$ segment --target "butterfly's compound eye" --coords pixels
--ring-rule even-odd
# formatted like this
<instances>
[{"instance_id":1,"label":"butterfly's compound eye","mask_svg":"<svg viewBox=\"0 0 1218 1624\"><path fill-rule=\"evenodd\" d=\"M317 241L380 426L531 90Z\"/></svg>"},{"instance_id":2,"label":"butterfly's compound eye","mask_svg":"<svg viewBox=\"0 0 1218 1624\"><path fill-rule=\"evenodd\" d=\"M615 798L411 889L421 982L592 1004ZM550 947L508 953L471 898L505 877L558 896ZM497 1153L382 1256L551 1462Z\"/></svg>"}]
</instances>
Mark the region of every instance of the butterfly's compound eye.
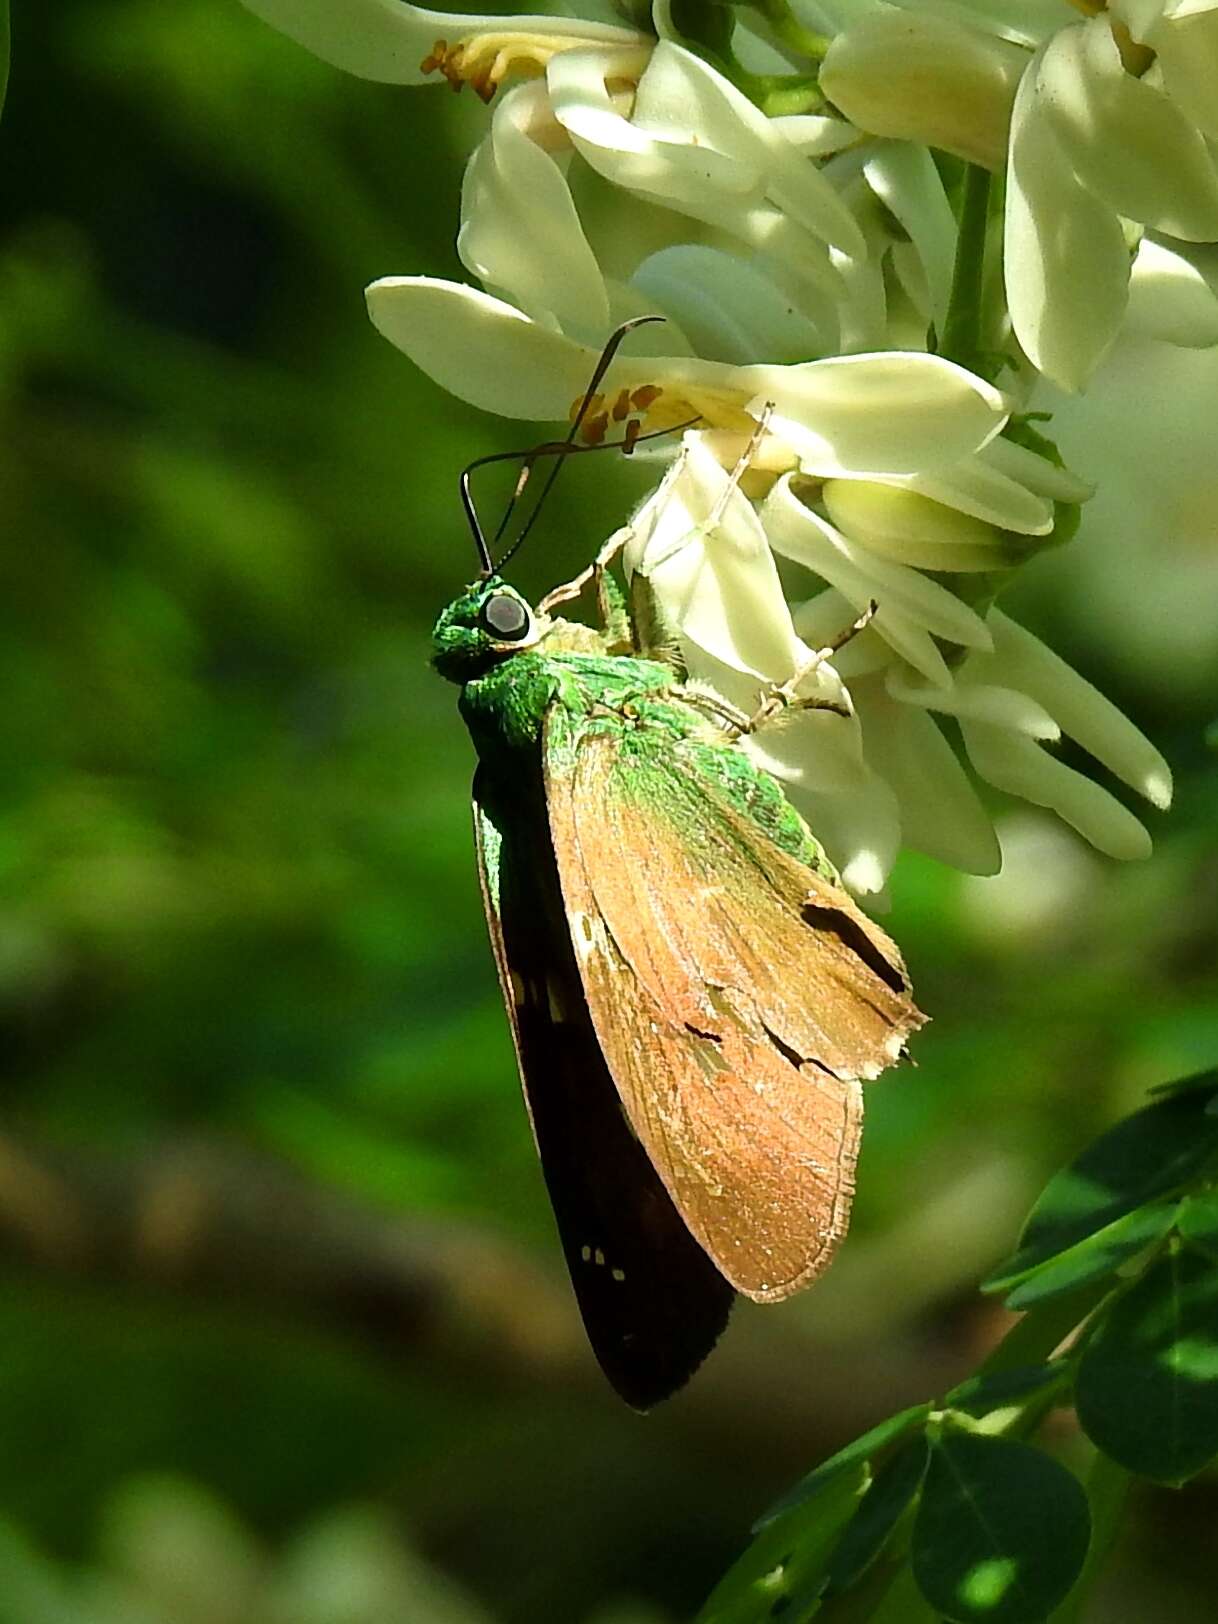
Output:
<instances>
[{"instance_id":1,"label":"butterfly's compound eye","mask_svg":"<svg viewBox=\"0 0 1218 1624\"><path fill-rule=\"evenodd\" d=\"M482 629L495 640L501 642L513 642L523 639L529 632L532 622L529 611L525 603L513 594L505 592L497 592L488 598L481 608L479 618Z\"/></svg>"}]
</instances>

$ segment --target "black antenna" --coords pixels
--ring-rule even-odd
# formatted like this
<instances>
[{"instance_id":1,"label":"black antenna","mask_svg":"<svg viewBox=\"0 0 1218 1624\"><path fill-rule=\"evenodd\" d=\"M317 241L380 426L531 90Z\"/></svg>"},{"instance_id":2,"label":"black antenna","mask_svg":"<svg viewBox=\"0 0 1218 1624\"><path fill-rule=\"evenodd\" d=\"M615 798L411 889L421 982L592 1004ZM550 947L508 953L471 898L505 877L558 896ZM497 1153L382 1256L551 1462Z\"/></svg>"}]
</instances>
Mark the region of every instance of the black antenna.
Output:
<instances>
[{"instance_id":1,"label":"black antenna","mask_svg":"<svg viewBox=\"0 0 1218 1624\"><path fill-rule=\"evenodd\" d=\"M666 319L655 314L631 319L617 328L606 343L565 438L520 451L495 453L475 460L461 473L460 486L462 502L480 558L483 576L494 574L515 554L529 533L568 455L620 447L628 451L638 442L675 432L675 428L599 445L578 445L575 438L586 417L598 387L626 336L636 327ZM493 538L496 544L503 535L531 474L535 461L544 456L552 456L557 459L531 513L515 540L496 563L479 519L470 487L471 475L480 468L496 462L525 459L520 476Z\"/></svg>"}]
</instances>

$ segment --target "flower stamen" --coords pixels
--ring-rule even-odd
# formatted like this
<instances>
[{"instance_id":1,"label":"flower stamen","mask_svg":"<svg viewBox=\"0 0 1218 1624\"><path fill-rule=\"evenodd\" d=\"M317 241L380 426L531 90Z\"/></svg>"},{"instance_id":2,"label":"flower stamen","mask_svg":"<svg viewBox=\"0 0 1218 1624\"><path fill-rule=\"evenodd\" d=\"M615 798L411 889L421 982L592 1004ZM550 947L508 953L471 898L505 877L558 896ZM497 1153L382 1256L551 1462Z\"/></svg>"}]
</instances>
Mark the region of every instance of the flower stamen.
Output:
<instances>
[{"instance_id":1,"label":"flower stamen","mask_svg":"<svg viewBox=\"0 0 1218 1624\"><path fill-rule=\"evenodd\" d=\"M541 77L554 55L588 43L576 36L503 30L469 35L451 44L444 40L436 40L431 53L420 62L420 71L426 75L439 72L456 91L468 83L484 102L490 102L505 79L512 74L526 78ZM632 85L646 63L647 53L632 46L623 53L628 59L622 63L622 76Z\"/></svg>"}]
</instances>

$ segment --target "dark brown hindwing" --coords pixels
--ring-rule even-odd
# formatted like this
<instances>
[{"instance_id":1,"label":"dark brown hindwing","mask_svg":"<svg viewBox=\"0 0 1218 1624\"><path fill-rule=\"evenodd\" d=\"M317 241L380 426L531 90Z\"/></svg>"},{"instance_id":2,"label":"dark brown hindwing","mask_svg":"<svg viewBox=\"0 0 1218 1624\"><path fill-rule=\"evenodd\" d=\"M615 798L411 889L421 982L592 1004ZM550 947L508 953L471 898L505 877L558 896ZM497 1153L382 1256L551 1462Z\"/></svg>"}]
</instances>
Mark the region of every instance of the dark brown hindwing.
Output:
<instances>
[{"instance_id":1,"label":"dark brown hindwing","mask_svg":"<svg viewBox=\"0 0 1218 1624\"><path fill-rule=\"evenodd\" d=\"M517 1051L525 1095L548 1192L589 1341L604 1372L620 1396L636 1408L646 1409L680 1388L699 1366L725 1326L735 1293L688 1229L627 1120L590 1018L561 897L539 784L501 783L480 767L474 783L474 819L488 924Z\"/></svg>"}]
</instances>

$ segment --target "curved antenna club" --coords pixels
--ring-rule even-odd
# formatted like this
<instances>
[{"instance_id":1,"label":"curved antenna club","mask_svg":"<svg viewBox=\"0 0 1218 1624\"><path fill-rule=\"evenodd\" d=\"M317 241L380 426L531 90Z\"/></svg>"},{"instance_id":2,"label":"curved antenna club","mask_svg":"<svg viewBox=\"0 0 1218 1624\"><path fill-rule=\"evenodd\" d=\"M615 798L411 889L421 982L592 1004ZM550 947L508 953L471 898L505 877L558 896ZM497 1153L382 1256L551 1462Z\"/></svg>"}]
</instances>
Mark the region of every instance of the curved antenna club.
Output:
<instances>
[{"instance_id":1,"label":"curved antenna club","mask_svg":"<svg viewBox=\"0 0 1218 1624\"><path fill-rule=\"evenodd\" d=\"M465 468L459 478L462 503L480 559L481 572L485 577L496 573L517 552L533 526L567 456L585 451L613 449L620 446L629 449L639 442L675 432L671 429L635 437L631 440L582 446L575 443L575 438L586 417L598 388L626 336L637 327L666 319L658 315L647 315L624 322L611 334L600 356L565 438L559 441L546 442L529 450L497 453L477 459ZM494 560L473 499L470 481L473 473L484 466L501 461L525 459L520 476L492 541L497 543L503 535L537 460L543 456L554 456L557 460L528 518L515 540L498 561Z\"/></svg>"}]
</instances>

